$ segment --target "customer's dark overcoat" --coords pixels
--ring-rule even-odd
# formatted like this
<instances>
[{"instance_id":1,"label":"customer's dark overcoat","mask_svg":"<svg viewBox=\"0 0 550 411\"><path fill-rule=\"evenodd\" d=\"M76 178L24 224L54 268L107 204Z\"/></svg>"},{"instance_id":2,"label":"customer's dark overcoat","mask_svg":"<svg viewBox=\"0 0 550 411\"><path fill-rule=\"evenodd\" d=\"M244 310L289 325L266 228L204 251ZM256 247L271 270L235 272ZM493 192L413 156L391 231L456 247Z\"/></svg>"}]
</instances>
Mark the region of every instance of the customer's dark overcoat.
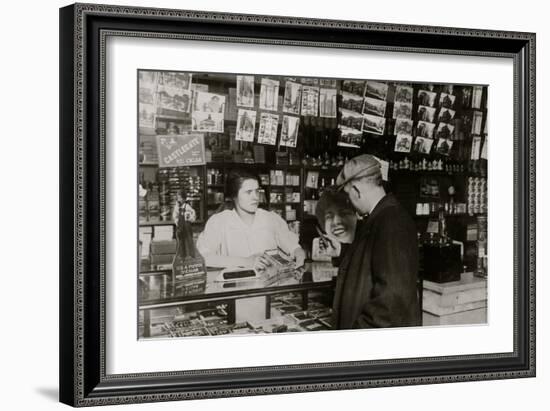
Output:
<instances>
[{"instance_id":1,"label":"customer's dark overcoat","mask_svg":"<svg viewBox=\"0 0 550 411\"><path fill-rule=\"evenodd\" d=\"M421 324L417 283L419 266L419 256L416 226L413 220L392 194L387 194L375 207L371 214L357 225L355 238L341 259L333 304L333 325L335 329L342 329L415 326Z\"/></svg>"}]
</instances>

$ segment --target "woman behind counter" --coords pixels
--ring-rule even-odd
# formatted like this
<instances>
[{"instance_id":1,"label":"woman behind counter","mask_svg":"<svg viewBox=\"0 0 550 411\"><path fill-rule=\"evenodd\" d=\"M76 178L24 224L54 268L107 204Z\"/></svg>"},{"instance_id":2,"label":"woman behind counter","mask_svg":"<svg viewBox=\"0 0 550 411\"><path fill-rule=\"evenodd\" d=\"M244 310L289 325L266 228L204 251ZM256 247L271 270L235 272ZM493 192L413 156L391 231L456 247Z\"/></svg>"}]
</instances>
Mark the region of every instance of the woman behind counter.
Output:
<instances>
[{"instance_id":1,"label":"woman behind counter","mask_svg":"<svg viewBox=\"0 0 550 411\"><path fill-rule=\"evenodd\" d=\"M231 171L227 177L225 194L226 202L223 210L211 216L207 222L204 230L199 236L197 242L198 249L205 259L207 266L216 267L243 267L247 268L264 269L269 263L262 255L267 250L280 248L295 259L296 267L303 266L305 258L305 253L298 243L298 236L289 230L286 222L275 213L259 208L259 192L260 188L258 178L252 174L245 171Z\"/></svg>"}]
</instances>

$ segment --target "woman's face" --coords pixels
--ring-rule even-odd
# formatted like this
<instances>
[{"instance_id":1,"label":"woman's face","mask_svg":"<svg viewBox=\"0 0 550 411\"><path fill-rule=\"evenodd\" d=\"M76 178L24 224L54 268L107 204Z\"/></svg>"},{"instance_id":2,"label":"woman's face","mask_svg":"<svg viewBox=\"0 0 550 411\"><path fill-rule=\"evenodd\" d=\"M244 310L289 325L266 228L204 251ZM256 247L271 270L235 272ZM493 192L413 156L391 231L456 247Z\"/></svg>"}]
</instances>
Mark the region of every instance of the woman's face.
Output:
<instances>
[{"instance_id":1,"label":"woman's face","mask_svg":"<svg viewBox=\"0 0 550 411\"><path fill-rule=\"evenodd\" d=\"M236 198L234 199L235 203L235 207L239 210L244 211L248 213L255 213L258 207L259 203L259 185L257 180L253 179L248 179L243 181L243 182Z\"/></svg>"},{"instance_id":2,"label":"woman's face","mask_svg":"<svg viewBox=\"0 0 550 411\"><path fill-rule=\"evenodd\" d=\"M331 236L335 238L342 243L351 243L354 237L357 219L356 213L352 210L335 206L329 206L325 213L325 231Z\"/></svg>"}]
</instances>

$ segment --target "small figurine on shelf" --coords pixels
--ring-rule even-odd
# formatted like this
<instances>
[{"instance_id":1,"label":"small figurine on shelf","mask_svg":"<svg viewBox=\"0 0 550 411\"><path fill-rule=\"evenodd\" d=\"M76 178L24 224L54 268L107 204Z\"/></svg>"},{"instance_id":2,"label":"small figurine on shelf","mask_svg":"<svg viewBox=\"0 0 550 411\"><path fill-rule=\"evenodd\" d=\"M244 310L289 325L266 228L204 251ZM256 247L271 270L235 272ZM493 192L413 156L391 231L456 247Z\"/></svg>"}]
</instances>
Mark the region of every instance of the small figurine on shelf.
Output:
<instances>
[{"instance_id":1,"label":"small figurine on shelf","mask_svg":"<svg viewBox=\"0 0 550 411\"><path fill-rule=\"evenodd\" d=\"M423 170L427 170L427 162L425 158L422 159L421 168Z\"/></svg>"},{"instance_id":2,"label":"small figurine on shelf","mask_svg":"<svg viewBox=\"0 0 550 411\"><path fill-rule=\"evenodd\" d=\"M325 152L324 154L323 167L329 167L330 165L330 158L328 152Z\"/></svg>"},{"instance_id":3,"label":"small figurine on shelf","mask_svg":"<svg viewBox=\"0 0 550 411\"><path fill-rule=\"evenodd\" d=\"M449 214L455 214L456 211L455 206L455 202L454 197L456 193L455 187L452 185L450 185L447 190L449 195L449 211L448 209Z\"/></svg>"},{"instance_id":4,"label":"small figurine on shelf","mask_svg":"<svg viewBox=\"0 0 550 411\"><path fill-rule=\"evenodd\" d=\"M172 266L172 292L181 296L200 294L204 292L206 285L206 268L204 259L199 252L193 239L193 233L190 223L196 220L196 215L195 210L186 202L184 193L178 193L178 200L173 217L176 224L176 233L177 247Z\"/></svg>"},{"instance_id":5,"label":"small figurine on shelf","mask_svg":"<svg viewBox=\"0 0 550 411\"><path fill-rule=\"evenodd\" d=\"M319 155L315 161L315 166L321 166L323 165L323 161L321 155Z\"/></svg>"},{"instance_id":6,"label":"small figurine on shelf","mask_svg":"<svg viewBox=\"0 0 550 411\"><path fill-rule=\"evenodd\" d=\"M184 193L180 191L177 195L177 201L176 205L173 210L172 218L176 225L179 223L180 219L182 219L186 222L192 223L196 221L196 211L190 206L189 202Z\"/></svg>"}]
</instances>

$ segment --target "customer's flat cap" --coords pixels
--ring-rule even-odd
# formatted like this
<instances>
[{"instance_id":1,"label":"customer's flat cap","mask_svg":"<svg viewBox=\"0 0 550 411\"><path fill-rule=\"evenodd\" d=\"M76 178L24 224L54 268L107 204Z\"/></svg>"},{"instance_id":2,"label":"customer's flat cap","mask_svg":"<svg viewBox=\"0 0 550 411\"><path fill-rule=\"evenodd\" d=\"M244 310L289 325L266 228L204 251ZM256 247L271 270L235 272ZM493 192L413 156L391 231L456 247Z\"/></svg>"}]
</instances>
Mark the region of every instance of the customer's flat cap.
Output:
<instances>
[{"instance_id":1,"label":"customer's flat cap","mask_svg":"<svg viewBox=\"0 0 550 411\"><path fill-rule=\"evenodd\" d=\"M365 177L370 177L381 176L381 166L378 160L374 156L367 154L363 154L353 158L344 164L343 168L337 177L336 182L337 189L342 189L346 183L354 179Z\"/></svg>"}]
</instances>

